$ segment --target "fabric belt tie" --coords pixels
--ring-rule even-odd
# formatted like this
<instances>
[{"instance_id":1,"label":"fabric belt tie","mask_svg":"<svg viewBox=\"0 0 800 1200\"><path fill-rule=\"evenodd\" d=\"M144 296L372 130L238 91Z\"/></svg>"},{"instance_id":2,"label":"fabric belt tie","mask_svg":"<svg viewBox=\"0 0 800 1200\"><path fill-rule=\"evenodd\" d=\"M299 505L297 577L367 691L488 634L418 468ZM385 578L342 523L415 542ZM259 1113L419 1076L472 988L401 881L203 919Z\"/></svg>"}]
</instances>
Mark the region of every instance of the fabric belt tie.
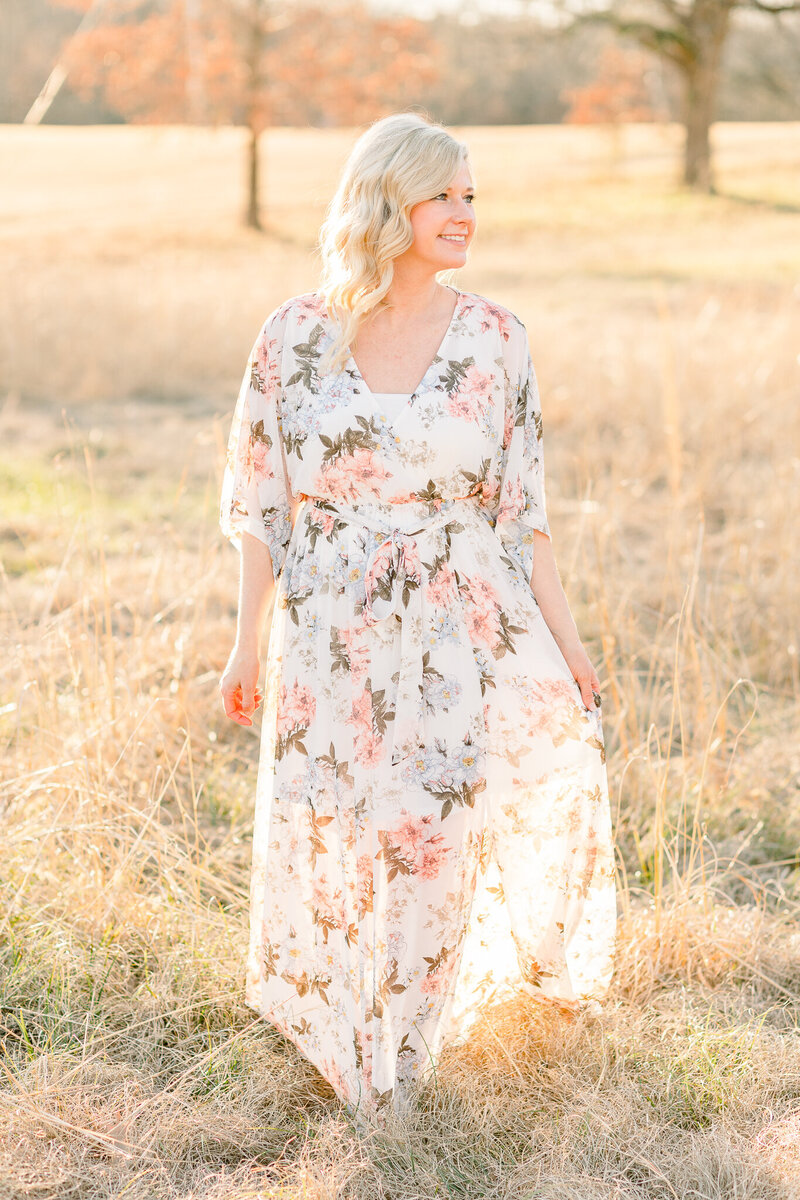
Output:
<instances>
[{"instance_id":1,"label":"fabric belt tie","mask_svg":"<svg viewBox=\"0 0 800 1200\"><path fill-rule=\"evenodd\" d=\"M422 638L431 628L425 592L431 577L422 560L434 557L424 553L424 536L458 519L467 504L474 514L476 500L456 498L427 518L413 518L417 527L407 530L373 515L326 499L317 503L314 497L306 497L320 514L331 513L337 518L386 535L369 555L365 567L365 600L362 619L369 628L394 617L399 618L400 664L394 724L393 765L431 748L448 756L462 754L470 758L485 749L485 722L479 672L456 592L451 612L458 622L459 644L452 643L452 657L458 665L460 694L450 706L439 706L430 716L424 690L424 668L428 664Z\"/></svg>"}]
</instances>

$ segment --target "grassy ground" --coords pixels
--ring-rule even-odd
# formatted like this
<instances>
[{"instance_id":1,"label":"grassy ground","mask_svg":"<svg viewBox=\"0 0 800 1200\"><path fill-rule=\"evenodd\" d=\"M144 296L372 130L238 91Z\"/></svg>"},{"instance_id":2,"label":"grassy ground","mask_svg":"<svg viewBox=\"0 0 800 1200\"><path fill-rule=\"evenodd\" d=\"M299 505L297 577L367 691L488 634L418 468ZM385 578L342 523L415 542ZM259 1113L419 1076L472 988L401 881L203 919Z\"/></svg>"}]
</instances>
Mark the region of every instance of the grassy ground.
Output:
<instances>
[{"instance_id":1,"label":"grassy ground","mask_svg":"<svg viewBox=\"0 0 800 1200\"><path fill-rule=\"evenodd\" d=\"M620 134L562 128L461 130L472 151L480 226L468 267L453 282L510 306L527 324L542 393L550 517L562 580L600 678L618 856L621 946L613 991L602 1017L560 1025L528 1001L486 1014L472 1047L446 1056L415 1120L365 1139L352 1133L327 1083L269 1026L243 1007L247 890L258 733L225 722L215 688L234 634L237 557L215 528L223 445L245 358L264 316L283 299L316 286L315 235L353 133L279 130L264 139L266 235L241 229L244 136L237 130L0 128L0 240L5 277L0 295L0 493L2 840L0 847L0 1197L437 1197L572 1200L800 1197L800 871L798 607L795 554L800 464L800 216L797 127L736 125L715 129L721 195L697 198L676 189L680 130L637 127Z\"/></svg>"}]
</instances>

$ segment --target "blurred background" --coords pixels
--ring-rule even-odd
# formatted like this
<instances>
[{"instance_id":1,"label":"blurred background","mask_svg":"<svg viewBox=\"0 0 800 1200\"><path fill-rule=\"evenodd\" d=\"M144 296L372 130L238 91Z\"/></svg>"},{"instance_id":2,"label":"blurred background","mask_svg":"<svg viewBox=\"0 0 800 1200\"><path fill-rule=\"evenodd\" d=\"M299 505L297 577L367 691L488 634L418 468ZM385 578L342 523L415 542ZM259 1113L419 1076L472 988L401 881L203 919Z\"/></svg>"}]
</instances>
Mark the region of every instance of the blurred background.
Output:
<instances>
[{"instance_id":1,"label":"blurred background","mask_svg":"<svg viewBox=\"0 0 800 1200\"><path fill-rule=\"evenodd\" d=\"M786 1196L800 1172L796 1006L800 999L800 698L797 559L800 428L800 15L798 4L693 0L579 3L267 3L263 0L0 0L0 496L0 738L5 839L0 854L0 965L4 1071L14 1082L14 1106L1 1109L0 1149L13 1196L32 1174L63 1196L68 1186L101 1195L206 1193L192 1174L198 1162L232 1186L245 1168L285 1182L284 1196L377 1195L383 1179L421 1195L520 1195L539 1176L524 1152L535 1134L561 1189L537 1197ZM225 442L248 350L270 310L318 283L317 231L350 147L372 120L400 109L425 112L470 145L479 226L467 266L450 281L510 307L526 324L541 389L550 516L556 556L577 625L600 676L619 873L621 946L607 1035L569 1047L516 1014L440 1073L447 1118L429 1116L438 1151L358 1159L323 1134L334 1105L322 1079L242 1004L248 874L259 733L226 722L216 688L235 635L237 557L215 525ZM556 1063L559 1106L532 1102L535 1061ZM311 1121L319 1138L314 1151L290 1143ZM559 1112L576 1121L567 1140L554 1135ZM466 1129L471 1150L442 1151ZM604 1083L585 1093L587 1061ZM648 1143L640 1104L659 1140Z\"/></svg>"}]
</instances>

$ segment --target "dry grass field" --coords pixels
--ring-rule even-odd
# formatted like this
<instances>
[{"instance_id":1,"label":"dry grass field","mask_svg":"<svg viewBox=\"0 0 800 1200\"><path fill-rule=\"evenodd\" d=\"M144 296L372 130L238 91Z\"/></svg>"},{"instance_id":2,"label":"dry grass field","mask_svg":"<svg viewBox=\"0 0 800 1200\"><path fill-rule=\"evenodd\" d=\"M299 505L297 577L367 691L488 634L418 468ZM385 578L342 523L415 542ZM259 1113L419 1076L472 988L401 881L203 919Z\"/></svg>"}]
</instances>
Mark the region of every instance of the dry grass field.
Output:
<instances>
[{"instance_id":1,"label":"dry grass field","mask_svg":"<svg viewBox=\"0 0 800 1200\"><path fill-rule=\"evenodd\" d=\"M317 285L316 231L355 131L276 130L263 138L265 234L243 229L244 132L232 129L0 127L2 282L0 429L1 788L0 901L0 1198L395 1200L769 1200L800 1196L800 692L797 559L800 463L800 126L723 125L715 130L720 195L694 197L676 188L681 131L675 127L605 130L485 128L459 130L472 149L479 226L469 264L452 282L510 306L526 323L541 387L550 516L564 588L600 678L617 849L621 947L612 993L602 1015L565 1026L526 1002L484 1014L472 1046L446 1055L413 1120L367 1137L355 1133L320 1075L243 1003L250 837L259 731L225 721L215 688L234 636L238 560L215 525L224 443L245 359L260 324L278 302Z\"/></svg>"}]
</instances>

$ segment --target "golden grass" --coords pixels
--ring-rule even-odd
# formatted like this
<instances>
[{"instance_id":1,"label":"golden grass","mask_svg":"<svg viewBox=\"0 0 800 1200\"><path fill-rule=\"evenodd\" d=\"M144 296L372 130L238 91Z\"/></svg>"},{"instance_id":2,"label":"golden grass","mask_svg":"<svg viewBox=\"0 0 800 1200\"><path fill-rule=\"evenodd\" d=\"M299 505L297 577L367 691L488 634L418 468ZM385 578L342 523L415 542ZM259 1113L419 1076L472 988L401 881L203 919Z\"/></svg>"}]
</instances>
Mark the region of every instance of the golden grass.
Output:
<instances>
[{"instance_id":1,"label":"golden grass","mask_svg":"<svg viewBox=\"0 0 800 1200\"><path fill-rule=\"evenodd\" d=\"M551 525L566 592L600 676L618 854L622 941L613 992L604 1013L569 1025L526 998L484 1014L469 1045L448 1051L412 1120L366 1138L351 1130L325 1080L243 1002L247 890L258 733L225 722L215 689L235 629L236 557L215 529L222 449L245 356L266 313L284 298L315 286L314 236L353 133L279 129L264 139L266 236L240 229L243 136L240 130L0 128L0 155L13 165L14 186L0 195L4 395L0 401L2 740L0 1195L321 1197L716 1198L800 1196L800 1093L798 893L798 597L793 565L800 457L797 348L800 183L791 168L798 127L741 125L715 129L722 196L692 197L675 190L677 129L624 129L618 148L601 130L466 129L477 176L479 231L469 266L455 282L511 306L527 323L542 392Z\"/></svg>"}]
</instances>

